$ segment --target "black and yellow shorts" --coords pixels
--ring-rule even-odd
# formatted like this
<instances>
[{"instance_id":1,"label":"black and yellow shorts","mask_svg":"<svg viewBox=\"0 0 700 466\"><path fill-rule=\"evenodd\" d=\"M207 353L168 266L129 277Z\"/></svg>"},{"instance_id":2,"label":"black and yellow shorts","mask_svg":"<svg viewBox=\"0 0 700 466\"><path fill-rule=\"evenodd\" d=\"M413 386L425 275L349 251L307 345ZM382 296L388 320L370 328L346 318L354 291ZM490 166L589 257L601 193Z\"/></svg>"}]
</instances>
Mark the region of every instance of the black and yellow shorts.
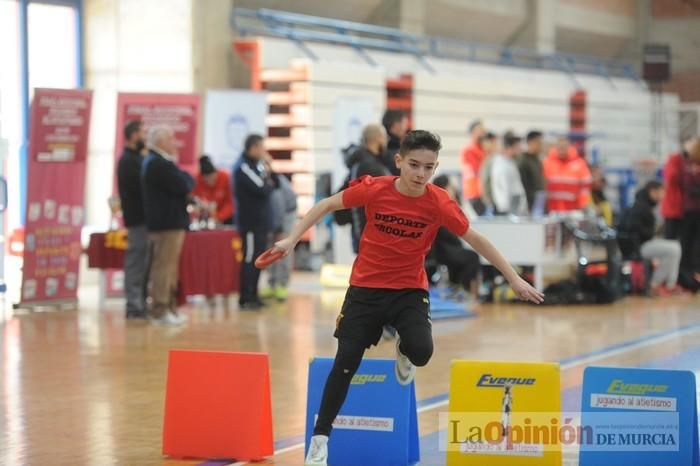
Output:
<instances>
[{"instance_id":1,"label":"black and yellow shorts","mask_svg":"<svg viewBox=\"0 0 700 466\"><path fill-rule=\"evenodd\" d=\"M334 334L335 338L352 338L363 342L367 348L377 344L381 338L384 325L390 325L396 329L400 334L407 329L418 326L424 327L431 332L430 302L428 292L422 289L387 289L350 286L346 294L342 308L336 322L336 330Z\"/></svg>"}]
</instances>

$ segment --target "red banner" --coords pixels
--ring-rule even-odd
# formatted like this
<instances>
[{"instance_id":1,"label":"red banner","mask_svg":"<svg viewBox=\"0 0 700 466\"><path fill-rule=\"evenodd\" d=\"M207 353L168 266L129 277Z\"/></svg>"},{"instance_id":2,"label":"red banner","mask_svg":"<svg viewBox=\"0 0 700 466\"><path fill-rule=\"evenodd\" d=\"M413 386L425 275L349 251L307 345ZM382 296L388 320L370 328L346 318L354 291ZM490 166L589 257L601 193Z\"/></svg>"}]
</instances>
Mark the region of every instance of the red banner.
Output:
<instances>
[{"instance_id":1,"label":"red banner","mask_svg":"<svg viewBox=\"0 0 700 466\"><path fill-rule=\"evenodd\" d=\"M124 145L123 134L123 128L128 121L135 120L142 121L146 130L155 125L168 125L173 129L178 149L178 165L185 170L193 171L197 163L199 146L198 139L200 103L200 97L195 94L150 94L120 93L118 97L117 110L117 122L115 144L115 159L119 157Z\"/></svg>"},{"instance_id":2,"label":"red banner","mask_svg":"<svg viewBox=\"0 0 700 466\"><path fill-rule=\"evenodd\" d=\"M32 105L28 163L28 179L24 253L21 303L64 301L76 300L79 280L79 263L81 252L81 232L84 221L84 190L92 92L81 90L35 89Z\"/></svg>"}]
</instances>

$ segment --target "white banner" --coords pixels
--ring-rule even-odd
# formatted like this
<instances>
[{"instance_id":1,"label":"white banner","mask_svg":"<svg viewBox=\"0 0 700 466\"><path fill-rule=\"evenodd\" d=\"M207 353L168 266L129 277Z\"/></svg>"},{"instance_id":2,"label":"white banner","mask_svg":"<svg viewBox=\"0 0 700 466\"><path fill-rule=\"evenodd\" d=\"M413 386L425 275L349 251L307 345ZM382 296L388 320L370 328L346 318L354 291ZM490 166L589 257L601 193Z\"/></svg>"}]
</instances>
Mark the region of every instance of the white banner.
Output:
<instances>
[{"instance_id":1,"label":"white banner","mask_svg":"<svg viewBox=\"0 0 700 466\"><path fill-rule=\"evenodd\" d=\"M242 90L210 90L206 92L204 124L204 152L209 155L216 166L229 170L242 153L245 139L251 132L267 137L266 117L268 110L266 93Z\"/></svg>"}]
</instances>

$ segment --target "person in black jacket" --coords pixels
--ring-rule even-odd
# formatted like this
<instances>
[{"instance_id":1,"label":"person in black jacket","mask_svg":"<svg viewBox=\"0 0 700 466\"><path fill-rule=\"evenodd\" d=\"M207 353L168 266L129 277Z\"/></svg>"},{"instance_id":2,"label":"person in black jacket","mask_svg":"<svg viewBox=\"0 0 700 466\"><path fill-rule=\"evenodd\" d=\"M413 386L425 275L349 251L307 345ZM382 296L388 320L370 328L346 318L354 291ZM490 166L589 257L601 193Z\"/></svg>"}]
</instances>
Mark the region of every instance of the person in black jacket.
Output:
<instances>
[{"instance_id":1,"label":"person in black jacket","mask_svg":"<svg viewBox=\"0 0 700 466\"><path fill-rule=\"evenodd\" d=\"M666 295L678 291L677 283L681 258L681 247L679 241L655 238L656 228L656 218L654 210L663 197L664 193L664 187L662 183L652 180L637 192L633 206L624 212L618 226L618 242L623 256L632 259L644 258L653 262L655 266L650 285L654 294L659 295Z\"/></svg>"},{"instance_id":2,"label":"person in black jacket","mask_svg":"<svg viewBox=\"0 0 700 466\"><path fill-rule=\"evenodd\" d=\"M382 124L387 132L388 140L386 150L382 157L382 161L391 174L395 176L400 176L400 171L396 165L395 156L399 151L401 140L407 132L409 124L408 117L402 110L386 110L382 119Z\"/></svg>"},{"instance_id":3,"label":"person in black jacket","mask_svg":"<svg viewBox=\"0 0 700 466\"><path fill-rule=\"evenodd\" d=\"M243 250L244 260L241 268L240 283L239 305L240 309L256 310L264 306L258 295L258 284L260 272L254 265L255 259L264 252L267 245L269 230L269 205L270 195L279 185L277 175L265 168L265 159L270 159L265 149L262 136L254 134L246 138L243 154L234 166L232 176L236 206L236 224L243 243Z\"/></svg>"},{"instance_id":4,"label":"person in black jacket","mask_svg":"<svg viewBox=\"0 0 700 466\"><path fill-rule=\"evenodd\" d=\"M179 260L186 232L190 222L187 210L188 197L194 186L194 181L191 175L179 169L176 164L176 146L173 130L167 126L155 126L149 130L147 139L149 152L142 164L141 177L146 222L152 247L153 258L151 269L151 295L152 299L151 316L153 323L159 325L182 325L186 319L177 312L176 295L178 279Z\"/></svg>"},{"instance_id":5,"label":"person in black jacket","mask_svg":"<svg viewBox=\"0 0 700 466\"><path fill-rule=\"evenodd\" d=\"M437 263L445 265L448 269L449 281L454 295L460 294L463 290L469 292L472 284L478 278L481 267L478 254L472 250L465 247L461 239L442 226L438 231L431 250ZM457 201L456 188L451 184L448 175L440 175L433 180L433 184L448 191L453 199Z\"/></svg>"},{"instance_id":6,"label":"person in black jacket","mask_svg":"<svg viewBox=\"0 0 700 466\"><path fill-rule=\"evenodd\" d=\"M148 271L148 233L145 222L145 218L141 187L140 173L145 145L145 137L142 122L138 121L129 121L124 128L124 136L125 146L118 162L117 171L118 188L124 224L128 233L128 247L125 255L124 268L124 288L126 300L126 319L132 319L146 318L146 287Z\"/></svg>"},{"instance_id":7,"label":"person in black jacket","mask_svg":"<svg viewBox=\"0 0 700 466\"><path fill-rule=\"evenodd\" d=\"M382 126L375 124L370 124L363 129L361 146L350 158L347 163L351 172L351 179L355 179L367 175L374 177L379 176L387 176L391 175L390 171L386 167L382 159L385 153L386 147L386 133ZM352 210L352 233L353 249L355 253L358 253L360 239L366 223L365 213L363 208L356 208Z\"/></svg>"}]
</instances>

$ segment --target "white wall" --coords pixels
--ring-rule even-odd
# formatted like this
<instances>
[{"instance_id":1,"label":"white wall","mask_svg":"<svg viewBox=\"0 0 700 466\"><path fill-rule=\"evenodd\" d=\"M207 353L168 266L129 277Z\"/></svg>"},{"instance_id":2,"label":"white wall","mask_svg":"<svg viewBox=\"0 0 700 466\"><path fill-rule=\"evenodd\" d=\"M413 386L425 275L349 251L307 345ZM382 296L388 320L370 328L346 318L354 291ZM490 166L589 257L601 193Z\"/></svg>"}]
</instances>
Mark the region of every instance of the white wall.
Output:
<instances>
[{"instance_id":1,"label":"white wall","mask_svg":"<svg viewBox=\"0 0 700 466\"><path fill-rule=\"evenodd\" d=\"M344 70L351 80L356 66L372 69L388 78L407 72L414 74L414 126L437 131L443 137L444 147L441 163L442 169L457 169L459 149L467 140L466 127L474 118L482 118L488 128L500 133L508 129L523 133L531 129L539 129L550 135L569 131L569 96L580 87L588 93L588 131L598 135L586 145L589 152L596 148L605 163L614 166L629 166L634 159L661 157L678 146L678 97L672 94L665 94L660 109L664 122L657 142L654 126L652 95L642 83L629 79L615 78L611 79L590 75L576 75L575 79L562 72L529 69L429 58L424 61L435 71L429 72L424 63L412 56L376 51L366 52L378 66L373 68L355 50L341 46L308 43L308 47L323 66ZM262 68L286 68L294 60L304 56L304 52L295 44L284 39L264 38L262 42ZM321 146L325 145L323 133L318 136Z\"/></svg>"}]
</instances>

